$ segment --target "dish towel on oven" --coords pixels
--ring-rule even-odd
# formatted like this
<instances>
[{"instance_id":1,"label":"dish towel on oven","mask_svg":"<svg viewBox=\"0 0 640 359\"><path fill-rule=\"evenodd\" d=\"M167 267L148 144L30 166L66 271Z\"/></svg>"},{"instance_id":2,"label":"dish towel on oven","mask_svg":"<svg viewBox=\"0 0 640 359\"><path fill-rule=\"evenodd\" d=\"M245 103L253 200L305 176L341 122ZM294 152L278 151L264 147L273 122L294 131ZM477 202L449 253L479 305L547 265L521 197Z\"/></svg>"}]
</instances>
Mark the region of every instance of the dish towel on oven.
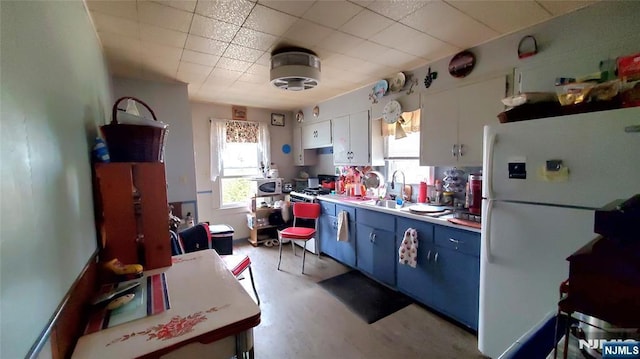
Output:
<instances>
[{"instance_id":1,"label":"dish towel on oven","mask_svg":"<svg viewBox=\"0 0 640 359\"><path fill-rule=\"evenodd\" d=\"M411 266L411 267L415 268L417 264L417 254L418 246L417 229L409 228L405 231L404 236L399 249L399 263Z\"/></svg>"},{"instance_id":2,"label":"dish towel on oven","mask_svg":"<svg viewBox=\"0 0 640 359\"><path fill-rule=\"evenodd\" d=\"M348 241L349 239L348 220L348 212L346 211L340 211L338 217L337 240L338 241Z\"/></svg>"}]
</instances>

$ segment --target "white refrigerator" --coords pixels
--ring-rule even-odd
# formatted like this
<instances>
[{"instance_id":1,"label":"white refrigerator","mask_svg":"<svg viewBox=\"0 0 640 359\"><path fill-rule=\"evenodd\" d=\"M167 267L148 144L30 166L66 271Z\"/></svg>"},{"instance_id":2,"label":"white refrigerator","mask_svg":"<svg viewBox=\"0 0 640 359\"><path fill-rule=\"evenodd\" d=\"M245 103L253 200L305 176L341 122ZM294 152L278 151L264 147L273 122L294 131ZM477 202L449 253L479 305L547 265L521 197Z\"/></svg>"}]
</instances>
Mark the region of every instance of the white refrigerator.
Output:
<instances>
[{"instance_id":1,"label":"white refrigerator","mask_svg":"<svg viewBox=\"0 0 640 359\"><path fill-rule=\"evenodd\" d=\"M616 199L627 198L640 192L640 107L485 126L484 132L483 183L483 227L481 233L481 255L478 346L483 354L496 359L510 348L516 347L535 331L535 327L557 311L560 283L569 277L567 257L596 236L593 231L594 210Z\"/></svg>"}]
</instances>

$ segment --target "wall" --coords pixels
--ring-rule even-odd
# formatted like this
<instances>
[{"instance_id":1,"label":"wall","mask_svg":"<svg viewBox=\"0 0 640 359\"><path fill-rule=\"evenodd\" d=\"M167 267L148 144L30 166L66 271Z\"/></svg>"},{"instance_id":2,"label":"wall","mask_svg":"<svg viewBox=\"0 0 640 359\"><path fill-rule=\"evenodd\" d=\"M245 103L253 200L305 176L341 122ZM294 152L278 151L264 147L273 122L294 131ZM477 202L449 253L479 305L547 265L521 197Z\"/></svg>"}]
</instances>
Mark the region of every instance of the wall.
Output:
<instances>
[{"instance_id":1,"label":"wall","mask_svg":"<svg viewBox=\"0 0 640 359\"><path fill-rule=\"evenodd\" d=\"M187 85L182 83L168 83L113 77L114 95L116 99L125 96L132 96L140 99L149 105L160 121L169 124L166 145L164 155L168 189L168 202L175 202L196 201L196 188L191 111L188 99ZM122 101L118 107L126 109L126 101ZM141 115L143 107L139 104Z\"/></svg>"},{"instance_id":2,"label":"wall","mask_svg":"<svg viewBox=\"0 0 640 359\"><path fill-rule=\"evenodd\" d=\"M208 221L214 224L226 223L235 228L234 238L247 238L249 233L246 223L245 213L248 213L246 208L220 209L220 201L217 181L213 183L210 179L210 145L209 141L210 119L231 119L231 105L226 105L195 102L191 104L195 158L196 178L198 198L198 221ZM293 118L291 112L256 108L247 108L247 120L252 121L270 123L271 113L285 113L285 127L269 125L271 144L271 160L278 167L280 176L286 180L293 178L297 175L298 169L292 165L293 161L292 153L284 154L281 148L285 144L292 145L292 134Z\"/></svg>"},{"instance_id":3,"label":"wall","mask_svg":"<svg viewBox=\"0 0 640 359\"><path fill-rule=\"evenodd\" d=\"M554 91L554 81L556 77L577 77L597 71L600 60L640 51L640 26L636 14L640 13L640 1L603 1L569 14L492 41L471 49L476 56L476 67L470 75L463 79L454 78L447 73L450 56L411 71L419 81L415 91L428 94L473 83L501 75L511 75L511 87L524 91ZM387 102L400 96L407 96L404 92L387 95L375 106L367 99L373 84L324 102L319 104L323 121L343 114L372 109L372 118L380 118L382 109ZM517 56L518 43L524 35L534 35L538 42L539 54L521 61ZM423 82L429 67L440 75L427 90ZM305 115L305 121L313 119L311 106L302 109ZM326 168L328 160L324 155L321 165ZM521 82L513 85L514 73L516 80L521 78ZM381 79L392 74L380 74Z\"/></svg>"},{"instance_id":4,"label":"wall","mask_svg":"<svg viewBox=\"0 0 640 359\"><path fill-rule=\"evenodd\" d=\"M1 180L0 257L0 299L1 325L0 358L23 358L45 328L65 295L97 248L93 210L90 153L98 126L104 123L112 102L109 79L97 37L82 1L48 2L19 2L1 1L0 5L1 19L0 96L1 100L0 163Z\"/></svg>"}]
</instances>

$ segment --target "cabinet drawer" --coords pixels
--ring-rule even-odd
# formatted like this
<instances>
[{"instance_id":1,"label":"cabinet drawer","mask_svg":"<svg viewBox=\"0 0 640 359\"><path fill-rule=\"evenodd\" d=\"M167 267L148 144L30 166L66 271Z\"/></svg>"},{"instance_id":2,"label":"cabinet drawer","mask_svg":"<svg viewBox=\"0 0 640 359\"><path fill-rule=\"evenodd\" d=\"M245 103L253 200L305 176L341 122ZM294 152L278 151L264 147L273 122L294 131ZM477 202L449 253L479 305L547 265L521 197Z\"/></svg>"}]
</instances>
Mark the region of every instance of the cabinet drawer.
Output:
<instances>
[{"instance_id":1,"label":"cabinet drawer","mask_svg":"<svg viewBox=\"0 0 640 359\"><path fill-rule=\"evenodd\" d=\"M336 205L333 203L324 201L320 201L321 209L321 213L325 215L335 216L336 214Z\"/></svg>"},{"instance_id":2,"label":"cabinet drawer","mask_svg":"<svg viewBox=\"0 0 640 359\"><path fill-rule=\"evenodd\" d=\"M426 244L433 244L434 241L433 238L434 225L430 223L398 217L397 220L397 230L396 234L399 242L398 247L404 236L405 231L409 228L413 228L417 230L419 241L419 245Z\"/></svg>"},{"instance_id":3,"label":"cabinet drawer","mask_svg":"<svg viewBox=\"0 0 640 359\"><path fill-rule=\"evenodd\" d=\"M436 245L445 248L458 251L467 254L479 257L480 253L480 234L443 226L436 226L434 232L435 241Z\"/></svg>"},{"instance_id":4,"label":"cabinet drawer","mask_svg":"<svg viewBox=\"0 0 640 359\"><path fill-rule=\"evenodd\" d=\"M373 211L361 209L358 208L356 211L356 222L368 225L374 228L378 228L393 232L395 232L395 218L394 216Z\"/></svg>"}]
</instances>

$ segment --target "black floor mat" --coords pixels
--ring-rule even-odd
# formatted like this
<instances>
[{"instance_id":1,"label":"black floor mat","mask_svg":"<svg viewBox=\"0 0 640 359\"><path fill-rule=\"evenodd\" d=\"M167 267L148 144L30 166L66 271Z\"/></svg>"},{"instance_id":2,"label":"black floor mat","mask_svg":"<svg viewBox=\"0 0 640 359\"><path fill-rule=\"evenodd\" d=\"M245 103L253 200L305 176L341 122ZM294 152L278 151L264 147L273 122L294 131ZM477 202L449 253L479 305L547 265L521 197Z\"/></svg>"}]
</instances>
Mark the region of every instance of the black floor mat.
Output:
<instances>
[{"instance_id":1,"label":"black floor mat","mask_svg":"<svg viewBox=\"0 0 640 359\"><path fill-rule=\"evenodd\" d=\"M403 294L388 288L376 282L357 271L352 271L324 280L318 283L323 288L336 297L348 307L353 312L370 324L391 314L403 308L412 303L411 299Z\"/></svg>"}]
</instances>

